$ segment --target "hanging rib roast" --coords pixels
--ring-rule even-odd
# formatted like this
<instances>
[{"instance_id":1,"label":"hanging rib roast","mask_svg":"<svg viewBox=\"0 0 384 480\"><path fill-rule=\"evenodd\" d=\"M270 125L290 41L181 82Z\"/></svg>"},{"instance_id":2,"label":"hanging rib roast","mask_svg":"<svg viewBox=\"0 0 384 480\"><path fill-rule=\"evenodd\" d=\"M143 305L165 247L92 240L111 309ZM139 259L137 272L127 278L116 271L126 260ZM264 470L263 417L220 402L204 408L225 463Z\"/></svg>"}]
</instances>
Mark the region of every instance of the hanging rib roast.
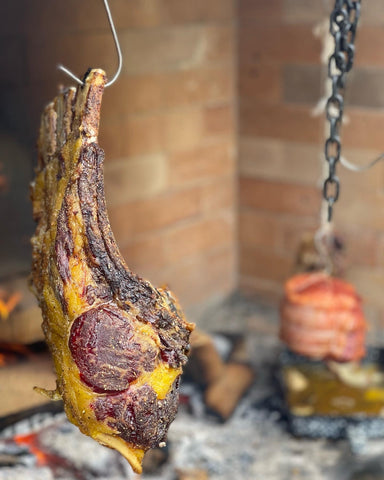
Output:
<instances>
[{"instance_id":1,"label":"hanging rib roast","mask_svg":"<svg viewBox=\"0 0 384 480\"><path fill-rule=\"evenodd\" d=\"M103 171L104 152L97 143L101 100L106 79L103 70L91 70L83 81L85 85L63 91L43 112L38 144L39 154L36 177L32 185L33 214L38 226L32 241L33 252L32 283L43 314L43 329L54 360L57 377L57 389L53 392L44 392L52 398L62 398L68 418L85 433L104 445L114 448L127 458L136 472L141 472L141 462L145 451L162 443L177 411L179 378L189 350L189 336L193 326L186 321L173 295L166 289L156 288L129 270L119 252L109 225L104 198Z\"/></svg>"}]
</instances>

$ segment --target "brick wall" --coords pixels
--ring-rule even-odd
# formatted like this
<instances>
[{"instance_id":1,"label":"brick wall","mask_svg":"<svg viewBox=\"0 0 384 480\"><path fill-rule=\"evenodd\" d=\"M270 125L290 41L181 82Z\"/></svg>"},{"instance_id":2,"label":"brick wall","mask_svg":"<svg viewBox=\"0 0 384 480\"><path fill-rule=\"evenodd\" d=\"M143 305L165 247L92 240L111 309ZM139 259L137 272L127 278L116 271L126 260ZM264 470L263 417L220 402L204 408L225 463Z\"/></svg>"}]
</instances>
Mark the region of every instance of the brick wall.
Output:
<instances>
[{"instance_id":1,"label":"brick wall","mask_svg":"<svg viewBox=\"0 0 384 480\"><path fill-rule=\"evenodd\" d=\"M334 1L276 0L110 0L125 59L123 72L116 85L106 90L102 111L100 143L106 152L106 191L112 226L124 256L131 267L157 284L168 282L186 305L195 305L225 295L237 287L276 300L281 292L282 281L290 274L300 238L306 231L315 231L319 221L324 125L324 113L314 114L315 107L324 92L325 74L320 60L324 37L319 26L326 18ZM0 238L0 277L29 269L28 242L32 227L27 187L35 160L34 145L42 105L55 95L57 84L72 82L55 68L59 61L80 75L90 66L100 66L112 75L116 67L114 48L101 1L16 0L0 4L1 41L0 110L0 175L7 174L9 189L0 192L0 217L8 222ZM349 263L347 275L364 296L374 333L384 326L384 287L384 225L383 168L381 164L361 176L339 168L342 185L341 196L335 210L335 225L347 244ZM384 150L382 131L384 120L384 54L380 46L384 39L382 0L363 2L362 22L358 31L356 66L348 83L346 115L342 133L344 156L361 164ZM239 210L236 224L237 180L239 175ZM236 145L239 149L239 166L236 162ZM238 129L235 121L238 100Z\"/></svg>"},{"instance_id":2,"label":"brick wall","mask_svg":"<svg viewBox=\"0 0 384 480\"><path fill-rule=\"evenodd\" d=\"M119 35L124 59L122 75L113 87L106 89L102 111L100 142L106 153L105 171L107 204L115 236L130 267L156 284L168 283L186 306L225 295L235 287L235 90L235 9L233 0L142 0L112 0L110 5ZM47 0L1 2L0 10L2 71L0 75L1 128L16 146L22 146L25 154L21 160L29 173L19 192L25 204L23 209L24 269L29 267L28 237L33 227L29 221L28 184L34 161L34 145L41 108L54 96L58 83L71 84L71 80L55 68L60 62L80 76L91 66L104 68L112 77L117 64L114 46L101 0L70 0L63 2ZM0 243L4 258L9 255L10 241ZM14 259L2 274L21 268ZM14 204L12 210L16 215L20 207Z\"/></svg>"},{"instance_id":3,"label":"brick wall","mask_svg":"<svg viewBox=\"0 0 384 480\"><path fill-rule=\"evenodd\" d=\"M324 37L322 24L335 2L309 2L302 0L239 0L239 161L240 183L239 226L240 285L244 291L256 293L275 299L280 295L283 280L291 273L300 238L307 231L313 232L318 227L320 206L320 188L324 131L324 115L314 116L314 108L324 93L326 75L320 59ZM383 341L384 281L383 245L384 211L384 163L365 173L357 174L340 167L338 171L341 182L341 197L335 208L335 227L346 243L348 267L346 275L357 287L366 301L366 309L371 325L371 338L377 341ZM363 2L361 19L356 42L356 61L354 70L348 81L346 100L345 123L342 128L343 155L349 160L362 165L384 151L384 88L384 54L380 46L384 40L384 4L378 0Z\"/></svg>"}]
</instances>

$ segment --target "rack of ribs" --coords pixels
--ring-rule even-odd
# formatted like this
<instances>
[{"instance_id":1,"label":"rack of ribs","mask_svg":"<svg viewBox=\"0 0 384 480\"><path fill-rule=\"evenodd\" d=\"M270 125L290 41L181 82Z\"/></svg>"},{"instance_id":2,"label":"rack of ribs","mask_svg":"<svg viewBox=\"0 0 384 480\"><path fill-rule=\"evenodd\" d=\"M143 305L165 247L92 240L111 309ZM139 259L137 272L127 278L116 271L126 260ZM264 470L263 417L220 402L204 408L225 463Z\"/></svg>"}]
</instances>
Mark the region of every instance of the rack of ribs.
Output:
<instances>
[{"instance_id":1,"label":"rack of ribs","mask_svg":"<svg viewBox=\"0 0 384 480\"><path fill-rule=\"evenodd\" d=\"M84 79L84 85L62 91L43 111L38 144L39 154L36 175L31 187L33 215L37 225L32 241L32 286L42 311L44 333L53 357L57 378L56 391L43 391L52 398L62 398L67 416L85 434L105 445L119 451L129 461L135 472L141 472L142 459L147 449L163 444L169 426L177 412L179 379L189 351L189 337L194 326L186 321L176 299L168 289L155 287L130 271L119 252L110 227L105 204L103 170L104 153L97 143L101 102L106 79L103 70L89 70Z\"/></svg>"}]
</instances>

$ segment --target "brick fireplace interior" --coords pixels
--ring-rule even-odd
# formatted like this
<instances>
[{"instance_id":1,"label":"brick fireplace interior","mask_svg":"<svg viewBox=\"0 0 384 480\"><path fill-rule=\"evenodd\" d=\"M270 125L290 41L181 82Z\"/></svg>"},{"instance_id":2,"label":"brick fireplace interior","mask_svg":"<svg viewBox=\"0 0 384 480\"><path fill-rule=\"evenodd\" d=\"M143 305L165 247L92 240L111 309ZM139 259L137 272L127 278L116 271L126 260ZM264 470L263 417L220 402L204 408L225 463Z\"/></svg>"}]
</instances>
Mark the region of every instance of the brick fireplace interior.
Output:
<instances>
[{"instance_id":1,"label":"brick fireplace interior","mask_svg":"<svg viewBox=\"0 0 384 480\"><path fill-rule=\"evenodd\" d=\"M258 297L258 301L278 304L284 280L291 273L302 234L315 231L319 223L324 127L324 113L318 105L324 93L326 76L322 54L326 40L327 17L332 7L332 1L274 0L110 0L124 56L123 71L118 81L105 92L99 142L106 154L105 174L107 203L113 231L129 267L155 284L169 283L193 319L198 321L200 310L237 292ZM33 229L28 187L36 157L35 143L42 106L55 96L58 85L72 82L55 68L60 62L81 76L89 66L100 67L112 75L116 67L115 51L102 3L91 0L56 2L49 0L16 0L0 4L1 41L0 110L0 280L4 296L19 291L23 297L7 319L0 320L0 341L28 344L42 339L40 314L26 281L30 263L29 239ZM340 168L341 197L335 209L335 225L347 248L346 277L354 283L364 299L370 325L369 340L377 344L384 340L384 163L380 163L364 174L356 174ZM363 164L384 151L384 49L384 3L380 0L364 1L357 39L356 65L348 83L346 119L342 129L343 151L348 160Z\"/></svg>"}]
</instances>

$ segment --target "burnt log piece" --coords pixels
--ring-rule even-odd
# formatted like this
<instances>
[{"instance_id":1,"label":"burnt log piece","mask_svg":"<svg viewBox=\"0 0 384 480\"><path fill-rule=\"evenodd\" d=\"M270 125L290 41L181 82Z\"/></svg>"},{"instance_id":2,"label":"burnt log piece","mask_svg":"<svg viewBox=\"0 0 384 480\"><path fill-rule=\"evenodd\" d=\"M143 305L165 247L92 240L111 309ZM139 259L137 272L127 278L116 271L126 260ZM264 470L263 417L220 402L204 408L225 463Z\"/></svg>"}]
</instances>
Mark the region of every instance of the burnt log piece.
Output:
<instances>
[{"instance_id":1,"label":"burnt log piece","mask_svg":"<svg viewBox=\"0 0 384 480\"><path fill-rule=\"evenodd\" d=\"M205 388L220 378L223 373L224 367L224 363L217 349L211 336L199 329L195 329L191 336L191 352L189 361L186 370L186 374L202 387Z\"/></svg>"},{"instance_id":2,"label":"burnt log piece","mask_svg":"<svg viewBox=\"0 0 384 480\"><path fill-rule=\"evenodd\" d=\"M222 374L218 380L212 384L206 389L204 397L207 407L224 421L230 417L243 396L253 383L255 374L251 366L248 364L229 362L225 366Z\"/></svg>"}]
</instances>

